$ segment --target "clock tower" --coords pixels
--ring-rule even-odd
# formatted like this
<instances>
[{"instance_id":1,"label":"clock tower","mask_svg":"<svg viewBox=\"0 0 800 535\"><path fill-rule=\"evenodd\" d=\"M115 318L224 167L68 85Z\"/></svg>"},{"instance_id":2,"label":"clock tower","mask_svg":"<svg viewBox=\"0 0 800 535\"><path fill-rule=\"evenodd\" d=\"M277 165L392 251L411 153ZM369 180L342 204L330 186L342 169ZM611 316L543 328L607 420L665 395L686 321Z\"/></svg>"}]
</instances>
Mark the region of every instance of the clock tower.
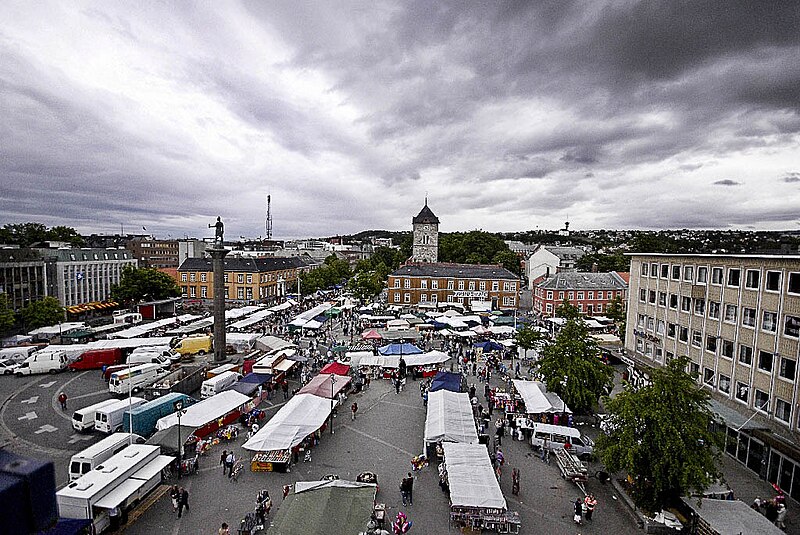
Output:
<instances>
[{"instance_id":1,"label":"clock tower","mask_svg":"<svg viewBox=\"0 0 800 535\"><path fill-rule=\"evenodd\" d=\"M427 197L424 206L417 216L412 219L413 231L413 239L412 256L410 260L413 262L436 263L438 260L438 228L439 220L427 205Z\"/></svg>"}]
</instances>

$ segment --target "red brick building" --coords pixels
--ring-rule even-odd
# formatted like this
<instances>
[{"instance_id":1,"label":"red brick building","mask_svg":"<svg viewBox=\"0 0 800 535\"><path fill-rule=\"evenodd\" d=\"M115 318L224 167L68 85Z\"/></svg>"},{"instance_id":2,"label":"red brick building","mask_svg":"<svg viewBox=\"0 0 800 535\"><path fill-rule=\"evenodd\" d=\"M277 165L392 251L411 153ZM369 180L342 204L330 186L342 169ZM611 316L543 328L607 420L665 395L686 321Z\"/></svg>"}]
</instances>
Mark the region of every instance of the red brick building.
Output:
<instances>
[{"instance_id":1,"label":"red brick building","mask_svg":"<svg viewBox=\"0 0 800 535\"><path fill-rule=\"evenodd\" d=\"M583 314L590 315L602 315L610 303L615 297L619 297L625 302L627 296L629 273L610 272L606 273L562 272L535 283L533 291L533 311L542 316L553 316L557 307L566 299Z\"/></svg>"}]
</instances>

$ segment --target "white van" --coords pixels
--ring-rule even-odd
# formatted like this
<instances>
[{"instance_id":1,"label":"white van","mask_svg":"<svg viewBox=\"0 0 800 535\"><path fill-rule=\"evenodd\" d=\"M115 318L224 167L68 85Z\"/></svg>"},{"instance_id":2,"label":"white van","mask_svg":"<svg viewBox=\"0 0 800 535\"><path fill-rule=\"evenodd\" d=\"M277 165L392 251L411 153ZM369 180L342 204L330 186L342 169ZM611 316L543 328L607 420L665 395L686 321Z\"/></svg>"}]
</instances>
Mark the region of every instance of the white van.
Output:
<instances>
[{"instance_id":1,"label":"white van","mask_svg":"<svg viewBox=\"0 0 800 535\"><path fill-rule=\"evenodd\" d=\"M114 403L97 410L95 413L95 422L94 424L95 430L109 434L121 431L123 427L122 421L124 413L131 408L135 408L147 401L142 398L133 397L129 399L114 400Z\"/></svg>"},{"instance_id":2,"label":"white van","mask_svg":"<svg viewBox=\"0 0 800 535\"><path fill-rule=\"evenodd\" d=\"M73 413L72 420L72 425L74 429L80 432L93 428L95 424L95 413L99 410L118 401L115 399L109 399L77 410Z\"/></svg>"},{"instance_id":3,"label":"white van","mask_svg":"<svg viewBox=\"0 0 800 535\"><path fill-rule=\"evenodd\" d=\"M40 349L40 346L20 346L16 347L4 348L0 349L0 360L9 360L13 362L20 363L24 362L29 357L38 350Z\"/></svg>"},{"instance_id":4,"label":"white van","mask_svg":"<svg viewBox=\"0 0 800 535\"><path fill-rule=\"evenodd\" d=\"M54 374L65 370L68 363L67 355L64 351L48 352L40 351L33 354L29 357L16 369L14 373L19 376L43 373L49 373Z\"/></svg>"},{"instance_id":5,"label":"white van","mask_svg":"<svg viewBox=\"0 0 800 535\"><path fill-rule=\"evenodd\" d=\"M130 433L115 433L106 437L82 451L72 456L69 466L69 478L72 482L93 469L126 447L131 443L136 444L141 444L145 442L144 438L138 435Z\"/></svg>"},{"instance_id":6,"label":"white van","mask_svg":"<svg viewBox=\"0 0 800 535\"><path fill-rule=\"evenodd\" d=\"M114 395L125 395L132 391L135 392L155 382L168 372L157 364L148 363L121 370L112 373L109 382L109 391Z\"/></svg>"},{"instance_id":7,"label":"white van","mask_svg":"<svg viewBox=\"0 0 800 535\"><path fill-rule=\"evenodd\" d=\"M227 389L241 378L241 374L231 371L227 371L222 373L204 381L201 387L201 398L205 399L210 397Z\"/></svg>"},{"instance_id":8,"label":"white van","mask_svg":"<svg viewBox=\"0 0 800 535\"><path fill-rule=\"evenodd\" d=\"M172 364L172 361L157 351L135 351L128 356L126 363L132 365L137 365L151 363L159 365L159 366L168 367Z\"/></svg>"},{"instance_id":9,"label":"white van","mask_svg":"<svg viewBox=\"0 0 800 535\"><path fill-rule=\"evenodd\" d=\"M566 444L570 444L569 448L572 453L580 457L590 456L593 452L593 443L591 439L581 434L579 430L571 427L554 425L539 423L534 423L531 439L531 443L534 448L540 448L544 446L551 450L559 448L564 448Z\"/></svg>"}]
</instances>

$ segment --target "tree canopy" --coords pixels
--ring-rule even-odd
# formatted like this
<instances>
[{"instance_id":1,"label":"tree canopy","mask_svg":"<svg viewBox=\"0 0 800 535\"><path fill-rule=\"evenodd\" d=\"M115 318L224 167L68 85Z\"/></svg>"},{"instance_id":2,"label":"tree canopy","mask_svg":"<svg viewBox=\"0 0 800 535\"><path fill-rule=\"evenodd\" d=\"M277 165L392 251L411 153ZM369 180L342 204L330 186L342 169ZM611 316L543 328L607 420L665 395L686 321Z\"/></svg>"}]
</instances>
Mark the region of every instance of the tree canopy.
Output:
<instances>
[{"instance_id":1,"label":"tree canopy","mask_svg":"<svg viewBox=\"0 0 800 535\"><path fill-rule=\"evenodd\" d=\"M31 330L46 326L54 325L64 320L64 309L56 298L48 296L38 301L33 301L24 307L21 312L25 328Z\"/></svg>"},{"instance_id":2,"label":"tree canopy","mask_svg":"<svg viewBox=\"0 0 800 535\"><path fill-rule=\"evenodd\" d=\"M111 286L111 297L127 304L136 303L145 300L154 300L180 296L181 292L175 280L167 274L151 268L137 268L128 266L123 269L121 279L118 285Z\"/></svg>"},{"instance_id":3,"label":"tree canopy","mask_svg":"<svg viewBox=\"0 0 800 535\"><path fill-rule=\"evenodd\" d=\"M86 243L74 228L63 226L56 226L49 229L44 225L40 223L27 222L29 223L7 224L0 228L0 243L15 244L21 247L28 247L36 243L46 241L63 241L75 246L82 246Z\"/></svg>"},{"instance_id":4,"label":"tree canopy","mask_svg":"<svg viewBox=\"0 0 800 535\"><path fill-rule=\"evenodd\" d=\"M519 260L503 240L494 234L482 231L475 230L464 233L442 233L439 237L439 261L456 263L489 264L499 263L517 275L521 272Z\"/></svg>"},{"instance_id":5,"label":"tree canopy","mask_svg":"<svg viewBox=\"0 0 800 535\"><path fill-rule=\"evenodd\" d=\"M541 357L537 364L538 370L549 390L557 393L572 410L579 413L586 412L592 409L601 396L610 392L613 379L613 369L598 359L600 352L594 340L590 337L588 329L581 319L569 319L554 340L541 350Z\"/></svg>"},{"instance_id":6,"label":"tree canopy","mask_svg":"<svg viewBox=\"0 0 800 535\"><path fill-rule=\"evenodd\" d=\"M514 338L516 345L526 351L536 348L542 341L542 336L540 332L534 329L529 325L525 325L517 331Z\"/></svg>"},{"instance_id":7,"label":"tree canopy","mask_svg":"<svg viewBox=\"0 0 800 535\"><path fill-rule=\"evenodd\" d=\"M710 430L713 417L708 406L709 393L697 385L695 378L685 371L689 361L685 355L651 371L651 384L634 390L630 385L613 399L603 400L610 419L608 432L597 439L595 451L611 472L624 471L633 478L632 497L637 506L654 513L691 490L702 491L714 481L718 472L718 460L721 443L719 435Z\"/></svg>"},{"instance_id":8,"label":"tree canopy","mask_svg":"<svg viewBox=\"0 0 800 535\"><path fill-rule=\"evenodd\" d=\"M593 270L595 264L598 272L608 272L612 271L625 272L630 271L630 259L621 252L615 252L610 254L598 253L593 253L587 254L578 259L575 264L578 271L584 271L588 272Z\"/></svg>"},{"instance_id":9,"label":"tree canopy","mask_svg":"<svg viewBox=\"0 0 800 535\"><path fill-rule=\"evenodd\" d=\"M334 253L327 257L322 265L310 272L301 274L301 293L304 295L309 295L314 293L319 290L325 290L347 282L351 275L349 264L346 260L339 259Z\"/></svg>"},{"instance_id":10,"label":"tree canopy","mask_svg":"<svg viewBox=\"0 0 800 535\"><path fill-rule=\"evenodd\" d=\"M8 297L5 293L0 293L0 336L6 336L10 332L14 325L16 320L14 311L11 307Z\"/></svg>"}]
</instances>

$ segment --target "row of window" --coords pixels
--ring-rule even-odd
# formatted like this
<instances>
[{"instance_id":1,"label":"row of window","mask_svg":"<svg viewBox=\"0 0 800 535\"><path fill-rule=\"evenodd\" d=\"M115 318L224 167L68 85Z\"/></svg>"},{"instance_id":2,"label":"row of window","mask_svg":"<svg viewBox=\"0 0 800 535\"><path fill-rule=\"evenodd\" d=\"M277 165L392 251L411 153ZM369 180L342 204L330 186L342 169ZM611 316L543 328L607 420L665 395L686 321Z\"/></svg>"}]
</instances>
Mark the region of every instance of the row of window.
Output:
<instances>
[{"instance_id":1,"label":"row of window","mask_svg":"<svg viewBox=\"0 0 800 535\"><path fill-rule=\"evenodd\" d=\"M558 300L563 301L566 297L569 301L573 301L577 295L577 300L612 300L616 296L622 297L622 291L615 291L609 290L607 291L600 290L596 291L576 291L558 291ZM554 300L554 293L551 289L546 292L546 300ZM542 291L540 288L537 293L541 298L542 294Z\"/></svg>"},{"instance_id":2,"label":"row of window","mask_svg":"<svg viewBox=\"0 0 800 535\"><path fill-rule=\"evenodd\" d=\"M102 259L107 260L113 259L114 260L125 259L129 258L128 252L124 252L120 253L116 252L112 253L104 252L106 253L102 253ZM79 259L75 253L70 253L70 260L73 261L84 260L88 260L86 253L81 253L82 258ZM92 253L92 258L95 260L101 260L99 253Z\"/></svg>"},{"instance_id":3,"label":"row of window","mask_svg":"<svg viewBox=\"0 0 800 535\"><path fill-rule=\"evenodd\" d=\"M640 267L640 272L643 277L658 278L672 280L680 280L700 284L707 284L709 277L709 266L697 266L695 274L695 266L674 264L642 263ZM710 283L716 285L726 285L732 287L742 287L742 268L727 268L727 277L723 267L710 267ZM779 292L781 288L782 271L767 271L763 279L764 291ZM762 285L762 272L758 269L744 269L744 288L756 290ZM800 273L794 272L788 274L788 285L787 292L800 295Z\"/></svg>"},{"instance_id":4,"label":"row of window","mask_svg":"<svg viewBox=\"0 0 800 535\"><path fill-rule=\"evenodd\" d=\"M722 304L716 301L707 301L703 298L691 298L687 296L680 297L675 294L663 292L657 293L653 290L640 289L638 301L677 310L680 305L680 311L700 316L706 316L711 319L718 320L722 319L726 323L736 323L739 316L739 306L732 304ZM763 310L759 317L757 309L749 307L741 307L740 321L742 326L756 329L759 318L763 332L777 333L779 322L778 312ZM782 332L786 337L800 338L800 317L785 314Z\"/></svg>"},{"instance_id":5,"label":"row of window","mask_svg":"<svg viewBox=\"0 0 800 535\"><path fill-rule=\"evenodd\" d=\"M294 274L290 272L272 272L270 273L264 273L260 275L260 282L265 283L275 281L282 279L286 280L295 278ZM252 273L244 274L239 272L236 276L236 282L240 284L247 283L252 285L254 278ZM197 274L193 272L189 273L183 272L181 274L181 282L197 282ZM201 272L199 275L199 282L207 282L207 273ZM224 282L229 282L229 273L224 273Z\"/></svg>"},{"instance_id":6,"label":"row of window","mask_svg":"<svg viewBox=\"0 0 800 535\"><path fill-rule=\"evenodd\" d=\"M438 302L438 295L434 293L430 294L420 294L420 303L425 303L429 302L434 303ZM502 299L502 306L516 306L516 298L512 296L504 296ZM411 293L402 293L402 303L411 303ZM401 303L401 292L393 292L393 296L392 299L394 303ZM456 298L452 295L447 295L448 302L459 302L464 303L464 298Z\"/></svg>"},{"instance_id":7,"label":"row of window","mask_svg":"<svg viewBox=\"0 0 800 535\"><path fill-rule=\"evenodd\" d=\"M236 290L236 299L243 299L252 300L254 297L254 292L252 287L238 287ZM259 298L262 298L276 295L276 287L267 287L265 288L259 287ZM197 286L182 286L182 293L186 294L190 298L198 298ZM208 286L199 286L199 298L208 298ZM225 299L230 299L230 289L226 286L224 295Z\"/></svg>"},{"instance_id":8,"label":"row of window","mask_svg":"<svg viewBox=\"0 0 800 535\"><path fill-rule=\"evenodd\" d=\"M460 291L467 289L471 291L476 291L476 281L472 280L468 282L467 288L464 280L459 280L457 286ZM508 292L512 292L517 290L517 283L510 281L504 281L503 286L503 291ZM425 290L428 289L428 279L419 279L419 289ZM430 289L435 290L439 290L439 280L433 279L430 282ZM411 289L411 278L403 278L403 289ZM486 291L487 287L486 281L479 281L477 289L480 291ZM456 285L454 280L448 280L446 290L454 290ZM491 286L491 291L499 291L499 281L492 281ZM401 288L401 278L395 278L393 288L397 289Z\"/></svg>"},{"instance_id":9,"label":"row of window","mask_svg":"<svg viewBox=\"0 0 800 535\"><path fill-rule=\"evenodd\" d=\"M580 313L584 313L585 312L590 315L596 313L603 313L603 303L588 304L584 307L584 303L580 302L575 305ZM545 303L545 312L548 314L552 314L554 310L554 307L552 303ZM540 313L541 311L541 304L537 303L537 308Z\"/></svg>"}]
</instances>

